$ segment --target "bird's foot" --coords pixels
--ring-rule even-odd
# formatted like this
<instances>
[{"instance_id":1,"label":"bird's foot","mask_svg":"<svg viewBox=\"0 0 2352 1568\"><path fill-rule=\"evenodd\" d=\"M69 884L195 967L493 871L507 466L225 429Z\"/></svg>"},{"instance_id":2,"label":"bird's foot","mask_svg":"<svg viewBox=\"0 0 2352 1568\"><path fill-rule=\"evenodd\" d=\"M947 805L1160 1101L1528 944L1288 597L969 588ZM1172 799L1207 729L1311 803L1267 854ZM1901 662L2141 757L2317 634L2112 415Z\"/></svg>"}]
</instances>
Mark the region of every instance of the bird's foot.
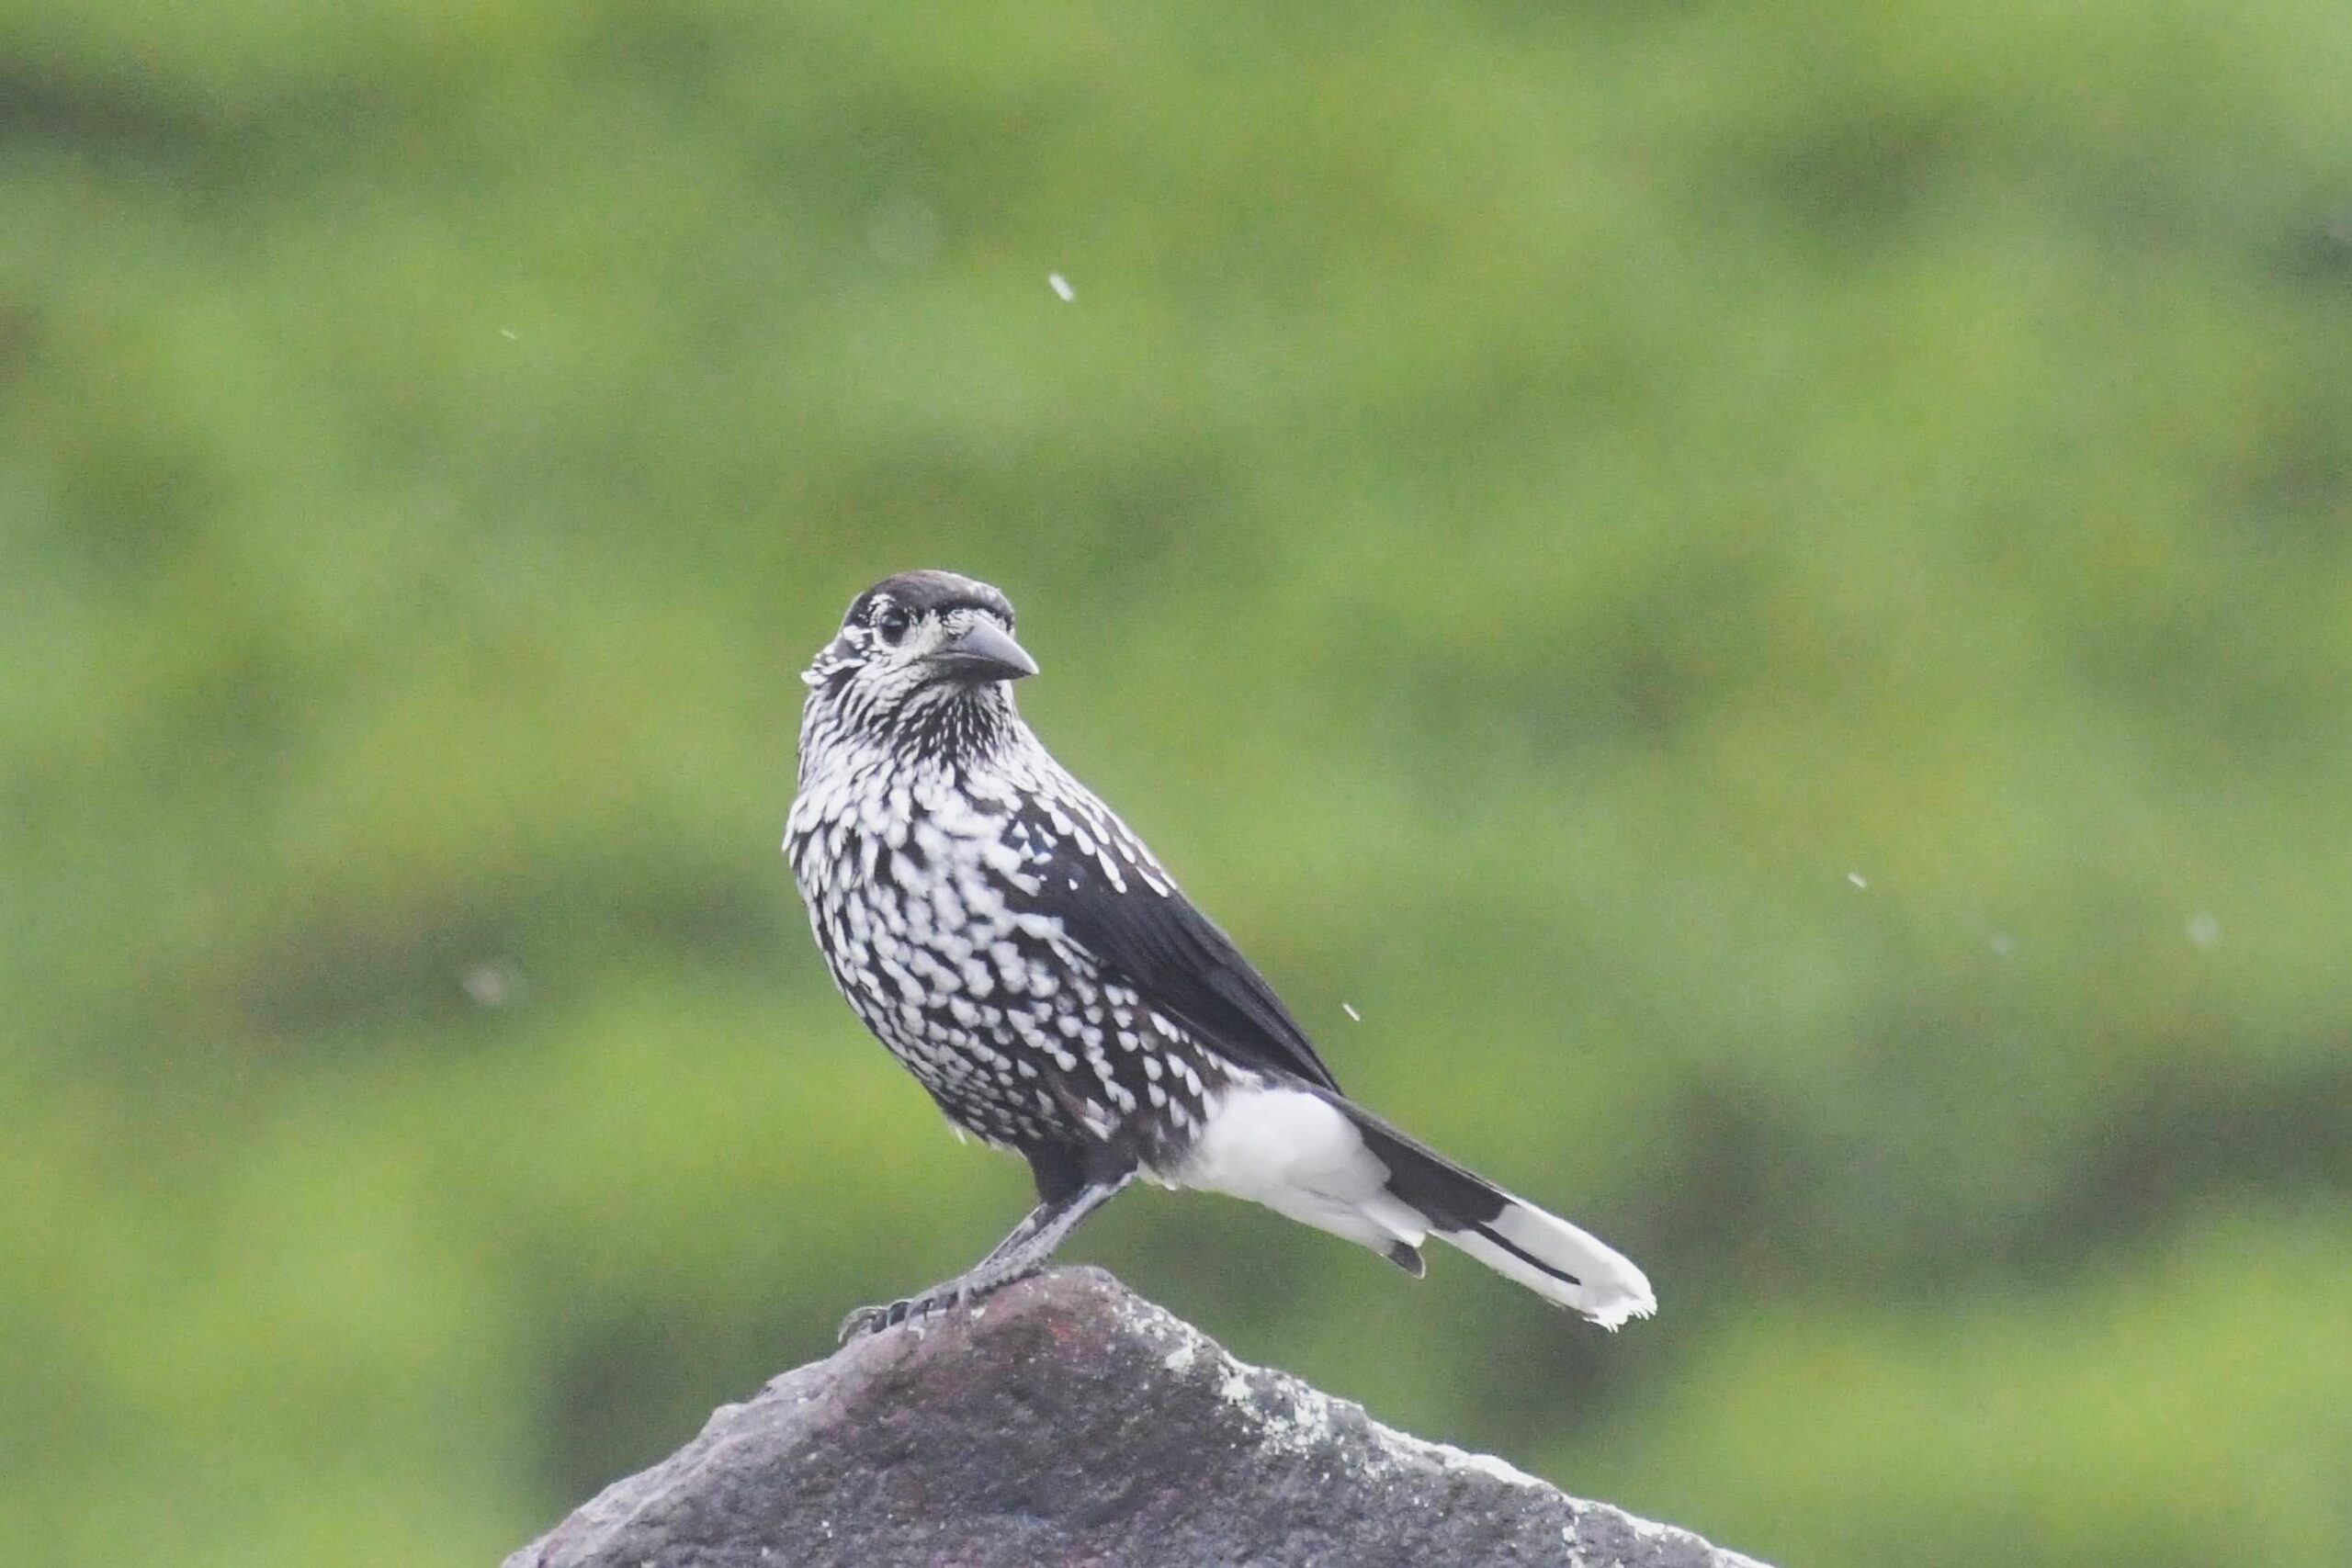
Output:
<instances>
[{"instance_id":1,"label":"bird's foot","mask_svg":"<svg viewBox=\"0 0 2352 1568\"><path fill-rule=\"evenodd\" d=\"M842 1321L838 1331L838 1343L845 1345L855 1339L885 1328L917 1320L944 1305L925 1296L899 1300L885 1304L868 1304L854 1309Z\"/></svg>"},{"instance_id":2,"label":"bird's foot","mask_svg":"<svg viewBox=\"0 0 2352 1568\"><path fill-rule=\"evenodd\" d=\"M844 1345L870 1334L908 1324L921 1325L924 1320L974 1302L1034 1270L1005 1271L983 1269L950 1280L916 1295L888 1303L861 1306L849 1314L839 1327L838 1342Z\"/></svg>"}]
</instances>

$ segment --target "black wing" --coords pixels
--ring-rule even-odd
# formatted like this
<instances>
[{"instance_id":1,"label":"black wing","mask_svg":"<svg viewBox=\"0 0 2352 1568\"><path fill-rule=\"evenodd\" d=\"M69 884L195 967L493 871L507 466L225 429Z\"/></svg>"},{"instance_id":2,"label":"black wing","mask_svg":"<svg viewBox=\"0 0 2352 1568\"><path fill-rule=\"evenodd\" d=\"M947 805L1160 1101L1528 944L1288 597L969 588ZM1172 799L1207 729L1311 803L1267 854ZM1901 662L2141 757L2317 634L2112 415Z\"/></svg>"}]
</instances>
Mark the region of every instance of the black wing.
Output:
<instances>
[{"instance_id":1,"label":"black wing","mask_svg":"<svg viewBox=\"0 0 2352 1568\"><path fill-rule=\"evenodd\" d=\"M1184 1028L1199 1041L1247 1066L1274 1069L1337 1092L1337 1082L1274 991L1221 929L1197 909L1116 819L1100 807L1069 824L1049 822L1032 806L1020 813L1030 872L1041 880L1037 893L1015 897L1016 906L1060 919L1067 938L1092 956L1108 979L1133 988L1145 1004ZM1106 856L1116 864L1116 881L1102 862Z\"/></svg>"}]
</instances>

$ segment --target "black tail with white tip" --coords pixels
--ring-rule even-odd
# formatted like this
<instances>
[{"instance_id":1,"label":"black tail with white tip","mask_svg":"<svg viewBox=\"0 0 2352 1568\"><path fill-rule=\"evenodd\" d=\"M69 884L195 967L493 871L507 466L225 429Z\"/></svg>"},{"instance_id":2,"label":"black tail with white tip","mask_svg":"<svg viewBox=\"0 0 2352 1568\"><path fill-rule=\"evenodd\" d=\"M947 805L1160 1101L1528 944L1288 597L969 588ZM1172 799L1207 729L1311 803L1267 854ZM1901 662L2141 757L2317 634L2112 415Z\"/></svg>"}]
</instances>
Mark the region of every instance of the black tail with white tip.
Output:
<instances>
[{"instance_id":1,"label":"black tail with white tip","mask_svg":"<svg viewBox=\"0 0 2352 1568\"><path fill-rule=\"evenodd\" d=\"M1418 1247L1432 1234L1539 1294L1611 1329L1656 1311L1652 1288L1637 1266L1589 1234L1469 1172L1331 1089L1289 1078L1258 1078L1237 1085L1215 1100L1197 1136L1180 1161L1158 1175L1171 1185L1218 1191L1257 1201L1301 1222L1374 1248L1416 1276L1422 1271Z\"/></svg>"},{"instance_id":2,"label":"black tail with white tip","mask_svg":"<svg viewBox=\"0 0 2352 1568\"><path fill-rule=\"evenodd\" d=\"M1335 1097L1338 1104L1387 1171L1385 1191L1427 1219L1430 1232L1498 1272L1611 1330L1656 1312L1656 1296L1641 1269L1592 1235L1471 1173L1360 1107Z\"/></svg>"}]
</instances>

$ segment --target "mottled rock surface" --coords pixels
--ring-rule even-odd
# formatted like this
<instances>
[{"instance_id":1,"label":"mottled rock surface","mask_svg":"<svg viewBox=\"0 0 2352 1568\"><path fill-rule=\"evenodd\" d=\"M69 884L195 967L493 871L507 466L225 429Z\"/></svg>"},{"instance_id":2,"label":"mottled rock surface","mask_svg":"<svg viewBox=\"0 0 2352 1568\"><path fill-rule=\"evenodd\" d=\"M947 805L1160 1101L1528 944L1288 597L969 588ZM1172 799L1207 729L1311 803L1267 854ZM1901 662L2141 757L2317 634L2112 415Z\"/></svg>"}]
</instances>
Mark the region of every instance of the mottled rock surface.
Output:
<instances>
[{"instance_id":1,"label":"mottled rock surface","mask_svg":"<svg viewBox=\"0 0 2352 1568\"><path fill-rule=\"evenodd\" d=\"M837 1564L975 1568L1155 1564L1571 1565L1575 1568L1757 1568L1691 1534L1566 1495L1496 1460L1404 1436L1283 1373L1242 1365L1187 1324L1135 1296L1098 1269L1061 1269L1039 1276L922 1328L888 1330L776 1379L750 1402L719 1408L695 1440L659 1465L616 1483L507 1562L506 1568L809 1568Z\"/></svg>"}]
</instances>

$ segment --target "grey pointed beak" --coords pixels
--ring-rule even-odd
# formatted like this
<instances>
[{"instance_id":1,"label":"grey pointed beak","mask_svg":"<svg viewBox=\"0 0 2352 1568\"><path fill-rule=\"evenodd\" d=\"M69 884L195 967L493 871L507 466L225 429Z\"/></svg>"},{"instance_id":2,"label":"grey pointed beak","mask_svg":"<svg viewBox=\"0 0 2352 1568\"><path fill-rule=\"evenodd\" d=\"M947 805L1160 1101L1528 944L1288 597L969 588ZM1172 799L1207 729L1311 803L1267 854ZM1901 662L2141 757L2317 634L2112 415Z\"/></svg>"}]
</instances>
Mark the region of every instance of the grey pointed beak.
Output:
<instances>
[{"instance_id":1,"label":"grey pointed beak","mask_svg":"<svg viewBox=\"0 0 2352 1568\"><path fill-rule=\"evenodd\" d=\"M978 620L959 636L931 653L929 660L962 679L980 681L1010 681L1038 673L1038 665L1010 634L987 620Z\"/></svg>"}]
</instances>

